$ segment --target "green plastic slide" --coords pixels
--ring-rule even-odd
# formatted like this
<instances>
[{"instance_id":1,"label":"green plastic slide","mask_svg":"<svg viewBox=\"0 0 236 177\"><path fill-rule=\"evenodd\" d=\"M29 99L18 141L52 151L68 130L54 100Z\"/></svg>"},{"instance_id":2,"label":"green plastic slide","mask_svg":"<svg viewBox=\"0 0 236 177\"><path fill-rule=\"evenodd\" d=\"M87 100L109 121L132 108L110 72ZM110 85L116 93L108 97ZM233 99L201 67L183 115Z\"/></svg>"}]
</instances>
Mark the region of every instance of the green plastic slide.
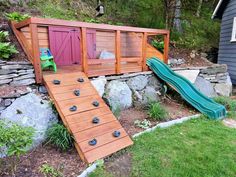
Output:
<instances>
[{"instance_id":1,"label":"green plastic slide","mask_svg":"<svg viewBox=\"0 0 236 177\"><path fill-rule=\"evenodd\" d=\"M204 95L195 88L195 87L190 81L171 70L167 65L157 58L154 57L147 60L147 64L159 78L166 82L175 88L185 100L202 113L212 119L219 119L224 118L226 114L226 110L224 106L215 102L211 99Z\"/></svg>"}]
</instances>

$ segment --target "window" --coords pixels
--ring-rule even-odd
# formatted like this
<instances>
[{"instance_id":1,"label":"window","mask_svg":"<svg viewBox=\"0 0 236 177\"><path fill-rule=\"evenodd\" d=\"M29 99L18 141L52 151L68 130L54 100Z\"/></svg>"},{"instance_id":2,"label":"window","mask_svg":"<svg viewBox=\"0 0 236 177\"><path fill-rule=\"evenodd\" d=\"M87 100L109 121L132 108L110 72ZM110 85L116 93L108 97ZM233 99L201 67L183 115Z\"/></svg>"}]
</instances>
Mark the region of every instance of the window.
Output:
<instances>
[{"instance_id":1,"label":"window","mask_svg":"<svg viewBox=\"0 0 236 177\"><path fill-rule=\"evenodd\" d=\"M231 38L231 42L236 42L236 17L234 17L233 24L232 34Z\"/></svg>"}]
</instances>

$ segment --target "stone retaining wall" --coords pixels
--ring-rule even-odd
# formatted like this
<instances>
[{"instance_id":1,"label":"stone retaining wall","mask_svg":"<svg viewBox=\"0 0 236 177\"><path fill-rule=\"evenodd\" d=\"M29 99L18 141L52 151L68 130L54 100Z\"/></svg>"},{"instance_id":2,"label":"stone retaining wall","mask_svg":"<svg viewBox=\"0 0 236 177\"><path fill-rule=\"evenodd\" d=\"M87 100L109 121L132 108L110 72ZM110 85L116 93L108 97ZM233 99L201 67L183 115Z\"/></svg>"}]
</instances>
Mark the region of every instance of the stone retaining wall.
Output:
<instances>
[{"instance_id":1,"label":"stone retaining wall","mask_svg":"<svg viewBox=\"0 0 236 177\"><path fill-rule=\"evenodd\" d=\"M35 78L33 66L28 62L9 62L0 60L0 111L4 110L4 109L12 104L15 99L32 91L32 87L29 87L30 85L35 84Z\"/></svg>"}]
</instances>

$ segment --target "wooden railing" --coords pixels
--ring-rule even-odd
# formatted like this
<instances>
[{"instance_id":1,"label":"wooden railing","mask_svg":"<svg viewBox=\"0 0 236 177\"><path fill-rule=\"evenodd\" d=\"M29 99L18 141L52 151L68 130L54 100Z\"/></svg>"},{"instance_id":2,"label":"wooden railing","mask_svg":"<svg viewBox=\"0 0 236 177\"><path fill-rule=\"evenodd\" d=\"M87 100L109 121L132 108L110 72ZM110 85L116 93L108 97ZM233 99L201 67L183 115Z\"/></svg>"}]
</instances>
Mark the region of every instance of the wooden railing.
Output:
<instances>
[{"instance_id":1,"label":"wooden railing","mask_svg":"<svg viewBox=\"0 0 236 177\"><path fill-rule=\"evenodd\" d=\"M40 62L39 44L38 33L38 26L57 26L76 27L81 29L82 66L82 71L88 74L89 70L88 66L91 65L105 63L111 63L115 64L115 74L121 74L121 63L125 61L128 62L137 62L141 63L142 72L148 70L146 63L147 44L147 40L149 35L164 35L164 52L163 54L164 58L164 62L168 62L169 38L169 31L161 29L154 29L142 28L123 26L118 26L103 24L97 24L81 22L60 20L56 19L48 19L32 17L30 18L18 23L11 23L14 32L21 44L30 61L33 63L35 70L37 83L42 83L42 72ZM88 61L87 54L87 46L86 31L89 27L89 29L94 29L106 31L111 31L115 32L115 59L100 60L90 59ZM142 38L141 57L121 57L121 32L127 32L142 33ZM31 37L31 51L29 45L26 39L22 34L20 29L25 27L28 26L30 30L29 30Z\"/></svg>"}]
</instances>

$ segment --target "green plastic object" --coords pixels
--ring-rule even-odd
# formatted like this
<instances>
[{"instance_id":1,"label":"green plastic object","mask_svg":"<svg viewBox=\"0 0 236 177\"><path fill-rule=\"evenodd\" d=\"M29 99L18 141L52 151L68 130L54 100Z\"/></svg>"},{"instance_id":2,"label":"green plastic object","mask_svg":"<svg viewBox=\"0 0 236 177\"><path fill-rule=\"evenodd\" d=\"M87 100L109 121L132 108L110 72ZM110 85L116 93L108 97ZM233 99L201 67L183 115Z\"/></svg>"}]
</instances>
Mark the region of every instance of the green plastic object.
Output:
<instances>
[{"instance_id":1,"label":"green plastic object","mask_svg":"<svg viewBox=\"0 0 236 177\"><path fill-rule=\"evenodd\" d=\"M55 71L53 72L57 72L57 67L55 61L54 63L54 59L49 49L47 48L40 48L40 54L41 64L41 68L44 70L45 69L51 68Z\"/></svg>"},{"instance_id":2,"label":"green plastic object","mask_svg":"<svg viewBox=\"0 0 236 177\"><path fill-rule=\"evenodd\" d=\"M154 57L147 60L147 64L159 78L166 82L175 88L185 100L202 113L212 119L220 119L225 117L226 115L226 110L224 106L220 104L217 103L211 99L199 92L191 82L185 78L171 70L167 65L157 58Z\"/></svg>"}]
</instances>

